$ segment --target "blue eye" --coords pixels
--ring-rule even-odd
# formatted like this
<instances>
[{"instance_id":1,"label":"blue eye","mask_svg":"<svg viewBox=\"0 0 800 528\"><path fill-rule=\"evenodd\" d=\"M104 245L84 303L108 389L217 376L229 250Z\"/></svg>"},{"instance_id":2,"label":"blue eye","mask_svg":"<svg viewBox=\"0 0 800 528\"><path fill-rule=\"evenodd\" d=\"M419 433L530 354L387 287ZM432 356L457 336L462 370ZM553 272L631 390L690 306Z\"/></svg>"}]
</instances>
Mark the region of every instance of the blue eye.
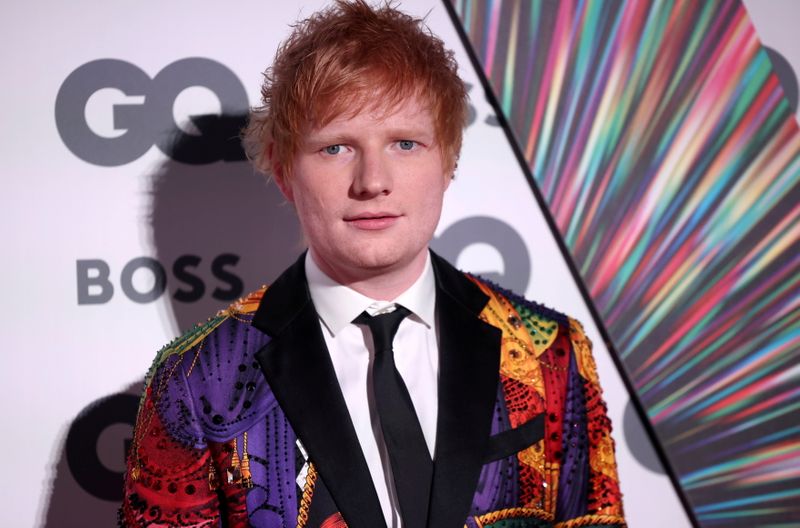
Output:
<instances>
[{"instance_id":1,"label":"blue eye","mask_svg":"<svg viewBox=\"0 0 800 528\"><path fill-rule=\"evenodd\" d=\"M336 144L338 145L331 145L324 148L325 153L331 155L335 155L340 153L341 151L341 145Z\"/></svg>"},{"instance_id":2,"label":"blue eye","mask_svg":"<svg viewBox=\"0 0 800 528\"><path fill-rule=\"evenodd\" d=\"M411 140L399 140L398 144L401 150L411 150L415 147L415 142Z\"/></svg>"}]
</instances>

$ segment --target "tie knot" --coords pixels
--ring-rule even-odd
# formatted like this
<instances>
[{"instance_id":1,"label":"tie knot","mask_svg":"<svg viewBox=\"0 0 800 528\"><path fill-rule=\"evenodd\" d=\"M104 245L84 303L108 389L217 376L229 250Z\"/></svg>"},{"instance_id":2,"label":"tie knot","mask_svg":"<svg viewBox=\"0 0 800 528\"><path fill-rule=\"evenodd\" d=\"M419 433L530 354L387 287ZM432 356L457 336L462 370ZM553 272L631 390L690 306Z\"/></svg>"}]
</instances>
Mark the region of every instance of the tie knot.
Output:
<instances>
[{"instance_id":1,"label":"tie knot","mask_svg":"<svg viewBox=\"0 0 800 528\"><path fill-rule=\"evenodd\" d=\"M353 322L356 324L369 326L372 333L374 343L377 351L392 351L392 342L402 320L412 312L400 305L396 305L396 309L392 312L371 316L366 312L362 312Z\"/></svg>"}]
</instances>

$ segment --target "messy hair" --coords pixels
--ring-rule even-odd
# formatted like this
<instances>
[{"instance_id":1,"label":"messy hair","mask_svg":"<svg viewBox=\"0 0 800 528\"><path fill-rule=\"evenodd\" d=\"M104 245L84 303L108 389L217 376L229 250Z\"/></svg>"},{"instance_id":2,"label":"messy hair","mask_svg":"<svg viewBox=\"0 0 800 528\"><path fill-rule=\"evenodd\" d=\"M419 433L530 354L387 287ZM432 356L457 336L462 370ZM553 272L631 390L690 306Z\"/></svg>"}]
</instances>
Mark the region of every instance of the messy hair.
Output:
<instances>
[{"instance_id":1,"label":"messy hair","mask_svg":"<svg viewBox=\"0 0 800 528\"><path fill-rule=\"evenodd\" d=\"M266 174L279 166L282 177L290 177L292 159L297 152L309 127L322 127L339 116L352 117L363 110L389 111L409 97L419 97L426 103L433 117L436 139L441 149L445 171L452 173L459 155L467 113L467 97L464 82L457 76L457 64L451 51L446 49L443 42L431 33L423 21L404 14L388 3L373 8L364 0L336 0L331 6L296 24L290 37L280 46L272 66L264 73L261 105L251 110L249 122L243 134L245 150L257 169Z\"/></svg>"}]
</instances>

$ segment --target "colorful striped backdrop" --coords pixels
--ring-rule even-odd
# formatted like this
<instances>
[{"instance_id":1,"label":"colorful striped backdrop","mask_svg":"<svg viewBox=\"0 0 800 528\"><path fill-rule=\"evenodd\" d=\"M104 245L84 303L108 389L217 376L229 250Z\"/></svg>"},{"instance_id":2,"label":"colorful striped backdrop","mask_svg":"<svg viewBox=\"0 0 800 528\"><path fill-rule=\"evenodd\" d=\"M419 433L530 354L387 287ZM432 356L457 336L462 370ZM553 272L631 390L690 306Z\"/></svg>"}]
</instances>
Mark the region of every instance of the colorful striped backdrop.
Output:
<instances>
[{"instance_id":1,"label":"colorful striped backdrop","mask_svg":"<svg viewBox=\"0 0 800 528\"><path fill-rule=\"evenodd\" d=\"M800 129L744 8L739 1L451 0L505 116L616 349L702 526L797 526L800 521L800 197Z\"/></svg>"}]
</instances>

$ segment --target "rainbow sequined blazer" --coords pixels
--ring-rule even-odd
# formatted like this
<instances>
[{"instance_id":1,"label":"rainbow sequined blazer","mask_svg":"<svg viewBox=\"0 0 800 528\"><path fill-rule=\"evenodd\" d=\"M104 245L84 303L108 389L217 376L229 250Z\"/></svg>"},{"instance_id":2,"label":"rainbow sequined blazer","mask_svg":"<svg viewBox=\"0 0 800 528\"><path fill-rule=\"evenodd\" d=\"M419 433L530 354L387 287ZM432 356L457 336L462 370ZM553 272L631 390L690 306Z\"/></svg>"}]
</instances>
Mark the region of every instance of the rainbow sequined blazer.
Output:
<instances>
[{"instance_id":1,"label":"rainbow sequined blazer","mask_svg":"<svg viewBox=\"0 0 800 528\"><path fill-rule=\"evenodd\" d=\"M302 257L271 286L248 296L162 349L149 372L130 451L119 525L126 527L322 527L377 528L386 524L325 345L317 315L309 296ZM432 253L436 283L440 357L439 412L428 522L429 528L625 526L609 423L588 341L577 321L460 272Z\"/></svg>"}]
</instances>

